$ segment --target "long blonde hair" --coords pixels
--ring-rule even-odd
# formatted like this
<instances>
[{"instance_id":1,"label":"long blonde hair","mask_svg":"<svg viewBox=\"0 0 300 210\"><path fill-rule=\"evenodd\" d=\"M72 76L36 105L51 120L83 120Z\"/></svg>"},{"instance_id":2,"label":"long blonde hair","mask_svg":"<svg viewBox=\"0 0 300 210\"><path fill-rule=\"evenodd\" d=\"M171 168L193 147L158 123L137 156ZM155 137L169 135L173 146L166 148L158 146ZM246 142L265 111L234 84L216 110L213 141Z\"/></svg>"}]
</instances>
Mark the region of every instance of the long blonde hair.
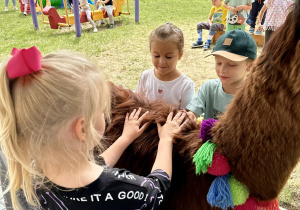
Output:
<instances>
[{"instance_id":1,"label":"long blonde hair","mask_svg":"<svg viewBox=\"0 0 300 210\"><path fill-rule=\"evenodd\" d=\"M34 182L44 183L46 179L43 170L47 164L66 164L75 171L79 171L78 158L86 157L93 161L93 156L90 151L95 145L102 151L104 150L100 141L102 135L96 131L94 127L95 119L98 113L103 110L107 120L109 120L110 106L110 91L103 74L99 70L96 65L83 56L73 52L64 51L56 53L50 54L42 58L41 63L42 67L40 71L32 74L14 79L10 79L7 74L7 65L9 58L2 63L0 71L0 81L1 85L0 94L0 126L1 146L8 162L8 171L10 183L6 192L10 191L14 208L20 209L16 194L21 187L28 202L33 205L38 202L34 192ZM80 117L84 117L86 121L86 127L87 137L83 148L78 146L78 149L69 150L66 138L76 138L75 135L70 135L70 129L75 119ZM52 151L61 152L61 156L52 155Z\"/></svg>"}]
</instances>

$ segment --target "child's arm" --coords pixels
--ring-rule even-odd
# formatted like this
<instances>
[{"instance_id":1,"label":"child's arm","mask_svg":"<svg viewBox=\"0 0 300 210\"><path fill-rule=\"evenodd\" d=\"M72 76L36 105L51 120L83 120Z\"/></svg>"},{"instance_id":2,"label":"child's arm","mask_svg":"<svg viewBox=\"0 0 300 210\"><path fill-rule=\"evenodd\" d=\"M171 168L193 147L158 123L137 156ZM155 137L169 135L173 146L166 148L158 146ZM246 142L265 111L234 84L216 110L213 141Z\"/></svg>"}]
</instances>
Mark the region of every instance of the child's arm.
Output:
<instances>
[{"instance_id":1,"label":"child's arm","mask_svg":"<svg viewBox=\"0 0 300 210\"><path fill-rule=\"evenodd\" d=\"M239 11L243 9L247 11L251 10L252 8L252 4L248 4L250 5L240 5L236 7L236 10Z\"/></svg>"},{"instance_id":2,"label":"child's arm","mask_svg":"<svg viewBox=\"0 0 300 210\"><path fill-rule=\"evenodd\" d=\"M212 25L212 15L209 15L208 20L209 21L207 21L210 26Z\"/></svg>"},{"instance_id":3,"label":"child's arm","mask_svg":"<svg viewBox=\"0 0 300 210\"><path fill-rule=\"evenodd\" d=\"M224 7L231 11L234 15L235 14L237 13L237 9L235 7L231 6L226 3L224 3Z\"/></svg>"},{"instance_id":4,"label":"child's arm","mask_svg":"<svg viewBox=\"0 0 300 210\"><path fill-rule=\"evenodd\" d=\"M79 7L83 7L87 4L87 0L83 0L82 2L83 3L79 5Z\"/></svg>"},{"instance_id":5,"label":"child's arm","mask_svg":"<svg viewBox=\"0 0 300 210\"><path fill-rule=\"evenodd\" d=\"M267 7L268 6L264 5L261 10L257 18L257 23L256 23L258 27L259 32L262 28L261 22L265 12L267 8Z\"/></svg>"},{"instance_id":6,"label":"child's arm","mask_svg":"<svg viewBox=\"0 0 300 210\"><path fill-rule=\"evenodd\" d=\"M158 169L164 170L169 176L171 180L172 172L172 162L173 138L175 134L181 131L181 129L185 124L188 120L188 119L183 122L185 116L186 116L185 112L179 111L172 120L173 115L172 111L168 116L166 123L162 126L159 124L157 124L160 141L159 140L157 155L151 172Z\"/></svg>"},{"instance_id":7,"label":"child's arm","mask_svg":"<svg viewBox=\"0 0 300 210\"><path fill-rule=\"evenodd\" d=\"M148 113L148 111L144 113L140 118L139 116L140 114L142 109L140 107L136 112L135 108L131 114L127 113L126 118L125 116L125 121L122 135L106 150L101 154L105 161L108 166L112 167L116 164L126 148L139 136L144 132L148 125L148 123L145 123L140 129L140 126L144 118Z\"/></svg>"}]
</instances>

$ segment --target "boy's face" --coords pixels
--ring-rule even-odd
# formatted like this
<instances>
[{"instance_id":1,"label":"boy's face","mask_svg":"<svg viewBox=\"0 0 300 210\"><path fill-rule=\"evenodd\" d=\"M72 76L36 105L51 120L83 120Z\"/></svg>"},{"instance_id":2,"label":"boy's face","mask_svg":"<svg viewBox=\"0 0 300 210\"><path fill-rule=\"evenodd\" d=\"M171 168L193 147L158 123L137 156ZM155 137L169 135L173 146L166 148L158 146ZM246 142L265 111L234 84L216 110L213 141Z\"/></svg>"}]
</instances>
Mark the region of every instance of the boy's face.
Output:
<instances>
[{"instance_id":1,"label":"boy's face","mask_svg":"<svg viewBox=\"0 0 300 210\"><path fill-rule=\"evenodd\" d=\"M227 87L225 86L237 87L241 85L243 83L247 68L248 62L247 60L237 62L235 61L230 60L224 57L219 55L215 55L216 72L223 86Z\"/></svg>"},{"instance_id":2,"label":"boy's face","mask_svg":"<svg viewBox=\"0 0 300 210\"><path fill-rule=\"evenodd\" d=\"M221 5L222 0L212 0L212 5L218 7Z\"/></svg>"}]
</instances>

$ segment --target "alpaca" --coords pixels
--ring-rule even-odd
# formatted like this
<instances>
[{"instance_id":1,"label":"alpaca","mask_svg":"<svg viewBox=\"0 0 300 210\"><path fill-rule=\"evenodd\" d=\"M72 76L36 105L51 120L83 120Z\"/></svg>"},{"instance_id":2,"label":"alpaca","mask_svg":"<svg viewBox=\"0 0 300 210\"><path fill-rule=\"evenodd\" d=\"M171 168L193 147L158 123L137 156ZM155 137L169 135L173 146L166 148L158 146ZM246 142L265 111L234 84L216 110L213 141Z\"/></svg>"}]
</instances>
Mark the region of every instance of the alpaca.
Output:
<instances>
[{"instance_id":1,"label":"alpaca","mask_svg":"<svg viewBox=\"0 0 300 210\"><path fill-rule=\"evenodd\" d=\"M258 202L276 199L300 158L300 40L300 0L296 0L294 9L288 16L282 27L276 31L263 52L253 65L243 87L238 91L226 112L214 126L211 131L212 141L217 145L219 153L227 158L233 174L235 178L246 186L251 194ZM105 135L108 146L121 135L126 113L142 106L143 112L150 111L145 120L151 122L147 130L128 147L115 167L125 168L134 173L144 176L149 174L155 158L159 139L157 131L156 122L163 124L170 111L179 111L174 107L165 105L162 101L149 101L144 97L134 93L130 90L112 85L112 123L108 125ZM183 209L187 210L202 209L219 209L211 207L206 198L209 188L215 177L206 173L199 176L195 174L195 166L193 162L193 156L202 145L203 140L199 138L200 126L190 120L185 127L174 139L173 162L173 176L170 190L162 204L161 209Z\"/></svg>"},{"instance_id":2,"label":"alpaca","mask_svg":"<svg viewBox=\"0 0 300 210\"><path fill-rule=\"evenodd\" d=\"M115 167L125 168L138 175L147 176L150 172L155 159L159 139L157 129L156 122L163 124L171 110L176 113L178 109L174 107L166 105L163 101L157 101L151 102L143 96L134 93L130 90L111 84L112 98L112 123L106 128L105 138L109 146L114 140L121 135L124 121L124 116L133 109L141 107L143 108L142 112L149 110L150 112L144 120L151 123L147 130L126 149L119 161ZM171 188L163 203L162 209L196 209L200 206L207 206L207 209L211 209L206 200L206 195L211 183L214 178L212 175L206 174L202 176L196 176L195 171L195 167L192 161L194 154L202 144L202 140L198 137L201 126L190 120L180 134L176 135L174 141L173 164L173 171ZM182 201L189 201L188 204Z\"/></svg>"}]
</instances>

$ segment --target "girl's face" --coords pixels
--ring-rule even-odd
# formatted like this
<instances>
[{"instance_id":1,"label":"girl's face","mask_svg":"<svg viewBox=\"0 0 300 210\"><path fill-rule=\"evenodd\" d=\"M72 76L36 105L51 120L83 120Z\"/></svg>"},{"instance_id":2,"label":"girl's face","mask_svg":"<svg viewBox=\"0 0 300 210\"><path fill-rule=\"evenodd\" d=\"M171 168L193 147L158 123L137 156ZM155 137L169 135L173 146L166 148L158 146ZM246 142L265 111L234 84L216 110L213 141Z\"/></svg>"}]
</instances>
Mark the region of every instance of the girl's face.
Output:
<instances>
[{"instance_id":1,"label":"girl's face","mask_svg":"<svg viewBox=\"0 0 300 210\"><path fill-rule=\"evenodd\" d=\"M152 57L152 61L153 65L155 68L155 74L157 78L162 80L165 81L169 81L175 79L178 74L178 72L176 68L177 62L182 57L182 53L179 52L177 45L173 42L169 41L153 40L150 45L151 48L150 51Z\"/></svg>"},{"instance_id":2,"label":"girl's face","mask_svg":"<svg viewBox=\"0 0 300 210\"><path fill-rule=\"evenodd\" d=\"M230 60L226 58L219 55L215 55L216 72L221 81L223 88L226 93L226 87L236 88L240 86L244 81L245 76L247 68L247 64L248 64L247 60L238 62Z\"/></svg>"}]
</instances>

